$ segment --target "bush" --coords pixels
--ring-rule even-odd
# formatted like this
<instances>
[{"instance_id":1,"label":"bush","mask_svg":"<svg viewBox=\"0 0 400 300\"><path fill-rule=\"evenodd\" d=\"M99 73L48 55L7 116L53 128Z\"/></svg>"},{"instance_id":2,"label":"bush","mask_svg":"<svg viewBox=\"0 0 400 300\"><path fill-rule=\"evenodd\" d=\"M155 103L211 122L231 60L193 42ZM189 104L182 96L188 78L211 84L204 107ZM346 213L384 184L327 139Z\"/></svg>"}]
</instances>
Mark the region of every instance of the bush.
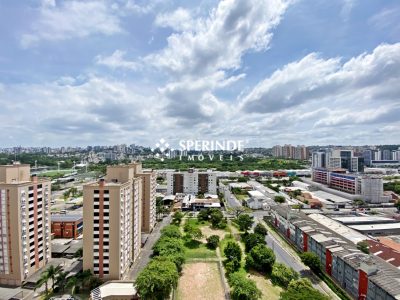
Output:
<instances>
[{"instance_id":1,"label":"bush","mask_svg":"<svg viewBox=\"0 0 400 300\"><path fill-rule=\"evenodd\" d=\"M309 279L301 278L303 279L293 280L290 282L286 291L281 292L280 297L281 300L307 300L311 299L316 300L328 300L329 298L321 293L317 290L313 288L311 283Z\"/></svg>"},{"instance_id":2,"label":"bush","mask_svg":"<svg viewBox=\"0 0 400 300\"><path fill-rule=\"evenodd\" d=\"M171 261L175 264L179 273L182 271L182 267L185 262L185 257L183 253L174 253L176 254L171 254L154 257L156 258L153 260L164 261L162 260Z\"/></svg>"},{"instance_id":3,"label":"bush","mask_svg":"<svg viewBox=\"0 0 400 300\"><path fill-rule=\"evenodd\" d=\"M299 255L303 263L316 273L320 273L322 269L322 265L320 260L318 256L314 253L312 252L305 252Z\"/></svg>"},{"instance_id":4,"label":"bush","mask_svg":"<svg viewBox=\"0 0 400 300\"><path fill-rule=\"evenodd\" d=\"M246 268L252 268L260 272L265 273L270 273L275 262L275 255L273 251L269 248L264 245L260 245L255 246L248 254L246 258Z\"/></svg>"},{"instance_id":5,"label":"bush","mask_svg":"<svg viewBox=\"0 0 400 300\"><path fill-rule=\"evenodd\" d=\"M237 272L231 274L228 279L231 287L232 287L231 295L233 300L256 300L261 298L261 292L257 287L254 281L249 279L245 277L245 275Z\"/></svg>"},{"instance_id":6,"label":"bush","mask_svg":"<svg viewBox=\"0 0 400 300\"><path fill-rule=\"evenodd\" d=\"M367 241L361 241L357 243L357 249L358 249L364 253L367 254L369 254L369 245Z\"/></svg>"},{"instance_id":7,"label":"bush","mask_svg":"<svg viewBox=\"0 0 400 300\"><path fill-rule=\"evenodd\" d=\"M206 239L207 241L207 247L210 249L216 249L218 246L220 239L218 235L212 235Z\"/></svg>"},{"instance_id":8,"label":"bush","mask_svg":"<svg viewBox=\"0 0 400 300\"><path fill-rule=\"evenodd\" d=\"M263 236L266 236L268 233L267 229L263 224L259 223L255 226L254 231L254 233L259 234Z\"/></svg>"},{"instance_id":9,"label":"bush","mask_svg":"<svg viewBox=\"0 0 400 300\"><path fill-rule=\"evenodd\" d=\"M182 236L181 232L180 231L178 226L174 225L169 225L165 227L161 230L161 238L166 237L177 238L181 238Z\"/></svg>"},{"instance_id":10,"label":"bush","mask_svg":"<svg viewBox=\"0 0 400 300\"><path fill-rule=\"evenodd\" d=\"M274 197L274 201L278 203L284 203L285 201L285 197L280 195L277 195Z\"/></svg>"},{"instance_id":11,"label":"bush","mask_svg":"<svg viewBox=\"0 0 400 300\"><path fill-rule=\"evenodd\" d=\"M284 264L280 263L275 263L272 269L271 278L273 283L282 287L285 288L287 287L291 280L296 280L299 278L299 274L292 268L289 267Z\"/></svg>"}]
</instances>

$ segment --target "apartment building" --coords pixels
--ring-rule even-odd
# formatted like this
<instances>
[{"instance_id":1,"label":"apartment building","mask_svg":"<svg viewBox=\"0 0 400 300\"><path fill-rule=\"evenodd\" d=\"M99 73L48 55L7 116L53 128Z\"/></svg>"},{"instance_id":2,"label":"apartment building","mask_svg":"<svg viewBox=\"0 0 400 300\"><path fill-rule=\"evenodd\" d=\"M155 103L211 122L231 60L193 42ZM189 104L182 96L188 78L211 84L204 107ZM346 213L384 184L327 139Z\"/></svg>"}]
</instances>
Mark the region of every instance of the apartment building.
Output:
<instances>
[{"instance_id":1,"label":"apartment building","mask_svg":"<svg viewBox=\"0 0 400 300\"><path fill-rule=\"evenodd\" d=\"M272 148L272 155L275 157L280 157L292 159L306 160L308 157L307 152L307 148L303 145L293 146L289 144L290 145L285 145L283 146L277 145Z\"/></svg>"},{"instance_id":2,"label":"apartment building","mask_svg":"<svg viewBox=\"0 0 400 300\"><path fill-rule=\"evenodd\" d=\"M173 195L177 193L192 194L194 195L207 193L212 194L217 194L217 176L216 172L209 171L203 172L194 169L190 169L185 172L167 172L167 194Z\"/></svg>"},{"instance_id":3,"label":"apartment building","mask_svg":"<svg viewBox=\"0 0 400 300\"><path fill-rule=\"evenodd\" d=\"M134 169L134 175L138 177L142 178L142 221L141 228L142 232L146 233L150 233L153 229L156 223L156 192L157 180L156 182L157 175L155 171L146 171L142 169L142 163L132 163L130 164Z\"/></svg>"},{"instance_id":4,"label":"apartment building","mask_svg":"<svg viewBox=\"0 0 400 300\"><path fill-rule=\"evenodd\" d=\"M92 183L84 186L84 230L83 228L84 236L83 265L84 269L89 269L96 275L106 280L122 279L127 273L133 262L137 259L140 252L141 244L141 210L142 188L142 178L138 177L134 177L134 167L127 165L122 166L108 166L106 178L96 183Z\"/></svg>"},{"instance_id":5,"label":"apartment building","mask_svg":"<svg viewBox=\"0 0 400 300\"><path fill-rule=\"evenodd\" d=\"M0 284L11 285L21 285L22 282L36 271L46 265L51 257L50 228L50 212L51 184L49 180L45 179L38 179L36 176L30 177L30 165L15 164L11 165L6 165L0 166Z\"/></svg>"}]
</instances>

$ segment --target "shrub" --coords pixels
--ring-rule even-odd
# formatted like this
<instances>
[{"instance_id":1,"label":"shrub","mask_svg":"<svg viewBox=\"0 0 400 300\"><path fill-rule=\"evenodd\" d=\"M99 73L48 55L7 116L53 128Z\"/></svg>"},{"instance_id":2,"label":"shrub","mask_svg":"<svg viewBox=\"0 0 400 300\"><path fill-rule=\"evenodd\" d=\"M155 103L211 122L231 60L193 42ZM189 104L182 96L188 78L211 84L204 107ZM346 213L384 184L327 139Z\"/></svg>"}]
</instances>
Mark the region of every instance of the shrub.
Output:
<instances>
[{"instance_id":1,"label":"shrub","mask_svg":"<svg viewBox=\"0 0 400 300\"><path fill-rule=\"evenodd\" d=\"M210 249L216 249L218 246L220 239L218 235L212 235L206 239L207 241L207 247Z\"/></svg>"},{"instance_id":2,"label":"shrub","mask_svg":"<svg viewBox=\"0 0 400 300\"><path fill-rule=\"evenodd\" d=\"M247 278L243 274L236 272L237 273L232 273L229 277L229 281L230 285L232 288L231 295L233 300L256 300L261 298L261 292L257 287L254 281Z\"/></svg>"}]
</instances>

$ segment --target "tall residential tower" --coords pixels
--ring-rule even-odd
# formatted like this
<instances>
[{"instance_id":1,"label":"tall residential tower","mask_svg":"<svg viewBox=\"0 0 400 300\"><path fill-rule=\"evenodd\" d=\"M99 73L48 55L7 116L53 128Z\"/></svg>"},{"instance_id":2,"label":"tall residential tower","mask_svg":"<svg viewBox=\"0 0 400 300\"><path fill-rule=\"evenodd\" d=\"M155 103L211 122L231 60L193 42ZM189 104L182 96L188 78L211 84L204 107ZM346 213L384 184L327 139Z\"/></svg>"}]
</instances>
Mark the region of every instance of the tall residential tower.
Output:
<instances>
[{"instance_id":1,"label":"tall residential tower","mask_svg":"<svg viewBox=\"0 0 400 300\"><path fill-rule=\"evenodd\" d=\"M46 264L51 257L50 230L50 212L51 184L49 180L39 179L36 176L30 177L30 165L13 164L11 165L0 166L0 284L13 285L20 285L24 280Z\"/></svg>"}]
</instances>

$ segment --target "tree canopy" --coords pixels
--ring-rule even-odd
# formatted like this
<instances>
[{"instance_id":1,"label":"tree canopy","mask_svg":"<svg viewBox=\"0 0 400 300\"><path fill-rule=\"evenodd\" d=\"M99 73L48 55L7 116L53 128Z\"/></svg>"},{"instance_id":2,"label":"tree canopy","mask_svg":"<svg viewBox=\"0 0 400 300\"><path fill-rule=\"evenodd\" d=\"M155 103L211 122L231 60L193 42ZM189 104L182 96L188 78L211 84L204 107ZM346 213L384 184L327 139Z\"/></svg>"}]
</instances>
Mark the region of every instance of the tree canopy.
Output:
<instances>
[{"instance_id":1,"label":"tree canopy","mask_svg":"<svg viewBox=\"0 0 400 300\"><path fill-rule=\"evenodd\" d=\"M254 233L259 234L263 236L266 236L268 233L267 229L263 224L259 223L255 226L254 231Z\"/></svg>"},{"instance_id":2,"label":"tree canopy","mask_svg":"<svg viewBox=\"0 0 400 300\"><path fill-rule=\"evenodd\" d=\"M174 225L167 225L169 226L165 226L161 231L162 237L180 238L182 237L182 235L178 226Z\"/></svg>"},{"instance_id":3,"label":"tree canopy","mask_svg":"<svg viewBox=\"0 0 400 300\"><path fill-rule=\"evenodd\" d=\"M237 217L236 222L239 226L239 229L242 231L248 231L251 227L252 226L254 221L253 222L253 217L247 214L242 214Z\"/></svg>"},{"instance_id":4,"label":"tree canopy","mask_svg":"<svg viewBox=\"0 0 400 300\"><path fill-rule=\"evenodd\" d=\"M299 277L299 275L294 269L289 267L284 264L280 263L275 263L272 269L271 278L273 283L285 288L287 287L291 280L297 280Z\"/></svg>"},{"instance_id":5,"label":"tree canopy","mask_svg":"<svg viewBox=\"0 0 400 300\"><path fill-rule=\"evenodd\" d=\"M252 268L260 272L266 273L270 273L275 262L276 257L275 256L274 252L269 248L264 245L259 244L252 249L251 250L248 254L246 258L246 267L248 268Z\"/></svg>"},{"instance_id":6,"label":"tree canopy","mask_svg":"<svg viewBox=\"0 0 400 300\"><path fill-rule=\"evenodd\" d=\"M229 277L229 282L232 289L231 295L233 300L256 300L261 298L261 292L257 287L254 281L245 277L242 273L236 272L232 273Z\"/></svg>"},{"instance_id":7,"label":"tree canopy","mask_svg":"<svg viewBox=\"0 0 400 300\"><path fill-rule=\"evenodd\" d=\"M315 253L311 252L305 252L299 255L303 263L316 273L321 272L322 268L322 266L321 262L319 258Z\"/></svg>"},{"instance_id":8,"label":"tree canopy","mask_svg":"<svg viewBox=\"0 0 400 300\"><path fill-rule=\"evenodd\" d=\"M266 244L265 239L265 237L266 236L255 233L246 233L242 235L242 241L244 242L245 246L245 251L248 252L252 250L255 246L260 244L264 245Z\"/></svg>"},{"instance_id":9,"label":"tree canopy","mask_svg":"<svg viewBox=\"0 0 400 300\"><path fill-rule=\"evenodd\" d=\"M174 263L165 259L153 259L138 276L135 282L136 288L139 294L142 299L151 300L155 300L164 299L168 298L173 288L175 288L177 285L179 277L178 271Z\"/></svg>"}]
</instances>

